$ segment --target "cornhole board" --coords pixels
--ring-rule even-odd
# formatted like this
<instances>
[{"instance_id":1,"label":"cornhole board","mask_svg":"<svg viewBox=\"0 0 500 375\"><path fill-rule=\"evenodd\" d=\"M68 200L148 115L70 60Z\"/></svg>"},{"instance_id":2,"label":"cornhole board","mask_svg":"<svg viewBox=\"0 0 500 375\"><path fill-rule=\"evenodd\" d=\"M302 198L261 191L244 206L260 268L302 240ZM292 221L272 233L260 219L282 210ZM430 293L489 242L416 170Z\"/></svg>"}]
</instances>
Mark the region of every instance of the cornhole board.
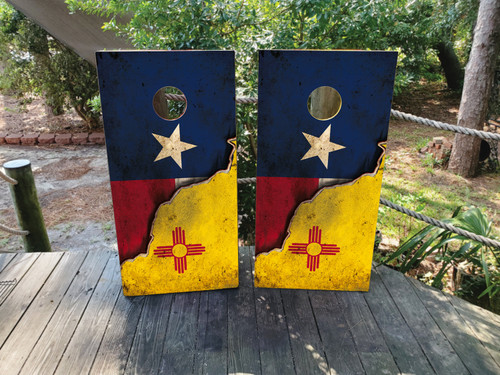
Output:
<instances>
[{"instance_id":1,"label":"cornhole board","mask_svg":"<svg viewBox=\"0 0 500 375\"><path fill-rule=\"evenodd\" d=\"M259 73L257 190L256 207L256 244L255 283L256 287L365 291L369 290L369 284L387 136L397 56L396 52L362 51L266 51L260 51ZM326 116L317 116L311 110L312 102L318 104L318 98L312 94L326 87L332 88L338 93L337 110Z\"/></svg>"},{"instance_id":2,"label":"cornhole board","mask_svg":"<svg viewBox=\"0 0 500 375\"><path fill-rule=\"evenodd\" d=\"M236 169L234 51L103 51L96 54L117 237L124 294L129 296L238 287L237 180ZM185 112L171 119L154 106L158 98L164 98L164 86L179 89L182 100L178 98L163 104L174 107L185 100Z\"/></svg>"}]
</instances>

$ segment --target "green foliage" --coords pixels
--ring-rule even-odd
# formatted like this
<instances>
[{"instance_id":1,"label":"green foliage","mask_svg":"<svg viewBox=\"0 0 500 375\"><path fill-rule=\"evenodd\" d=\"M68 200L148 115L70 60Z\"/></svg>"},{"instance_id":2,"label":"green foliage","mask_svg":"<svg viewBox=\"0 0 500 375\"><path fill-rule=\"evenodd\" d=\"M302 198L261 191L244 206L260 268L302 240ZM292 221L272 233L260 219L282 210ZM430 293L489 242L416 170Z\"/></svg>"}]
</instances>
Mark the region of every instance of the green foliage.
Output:
<instances>
[{"instance_id":1,"label":"green foliage","mask_svg":"<svg viewBox=\"0 0 500 375\"><path fill-rule=\"evenodd\" d=\"M440 228L429 225L425 227L400 246L399 249L381 260L385 263L394 266L401 272L405 273L420 266L425 259L432 256L441 265L437 274L433 275L431 285L438 288L443 288L443 281L451 267L467 269L469 274L484 280L484 287L479 296L488 295L490 301L500 290L500 249L487 246L482 243ZM478 208L472 207L466 210L459 207L454 212L451 219L446 219L442 221L464 230L486 237L491 237L492 222Z\"/></svg>"},{"instance_id":2,"label":"green foliage","mask_svg":"<svg viewBox=\"0 0 500 375\"><path fill-rule=\"evenodd\" d=\"M156 0L146 2L131 0L116 1L84 0L65 0L70 10L105 16L108 20L102 27L129 39L137 49L232 49L236 51L236 79L238 96L257 96L258 49L362 49L395 50L399 52L395 89L396 95L414 82L418 82L421 78L440 79L437 57L433 50L435 44L443 40L463 43L456 46L466 50L474 19L472 15L477 8L478 0L462 0L458 3L444 0L399 1L389 2L382 0L291 0L273 1L251 0L208 0L204 1ZM255 176L256 140L256 111L253 105L238 106L237 124L239 160L239 177ZM255 187L243 184L240 189L240 234L246 240L253 238L254 201Z\"/></svg>"},{"instance_id":3,"label":"green foliage","mask_svg":"<svg viewBox=\"0 0 500 375\"><path fill-rule=\"evenodd\" d=\"M413 81L417 81L422 77L436 77L434 66L438 63L433 50L436 44L443 41L455 43L466 61L479 0L462 0L458 2L429 0L388 2L383 0L356 0L350 1L312 0L287 0L276 2L253 0L248 1L210 0L201 2L193 1L157 0L146 2L133 1L66 0L71 11L81 11L108 17L109 21L104 24L104 29L113 31L129 39L137 48L158 49L233 49L237 51L240 73L247 72L242 77L255 74L256 50L260 48L302 49L367 49L396 50L400 53L396 83L396 94Z\"/></svg>"},{"instance_id":4,"label":"green foliage","mask_svg":"<svg viewBox=\"0 0 500 375\"><path fill-rule=\"evenodd\" d=\"M0 37L1 63L4 68L0 82L0 89L19 96L33 95L41 95L45 97L47 104L51 107L54 114L60 114L69 107L73 107L81 118L92 128L97 126L100 114L91 104L92 98L98 95L97 77L95 69L88 63L62 44L33 22L3 2L0 2Z\"/></svg>"}]
</instances>

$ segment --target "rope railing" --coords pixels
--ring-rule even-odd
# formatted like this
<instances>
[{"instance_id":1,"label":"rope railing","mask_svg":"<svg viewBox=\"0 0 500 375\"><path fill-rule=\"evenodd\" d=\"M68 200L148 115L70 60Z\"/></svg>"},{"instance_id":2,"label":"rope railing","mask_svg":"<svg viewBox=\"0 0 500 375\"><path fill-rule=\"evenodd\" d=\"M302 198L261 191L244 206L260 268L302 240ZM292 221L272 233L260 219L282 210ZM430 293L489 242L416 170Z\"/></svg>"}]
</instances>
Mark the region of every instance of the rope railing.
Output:
<instances>
[{"instance_id":1,"label":"rope railing","mask_svg":"<svg viewBox=\"0 0 500 375\"><path fill-rule=\"evenodd\" d=\"M405 208L383 198L380 198L380 203L390 208L417 219L432 225L466 237L482 243L488 246L496 247L500 249L500 242L487 237L482 236L456 227L444 222L435 219ZM256 177L251 177L249 178L238 178L238 183L243 184L256 183Z\"/></svg>"},{"instance_id":2,"label":"rope railing","mask_svg":"<svg viewBox=\"0 0 500 375\"><path fill-rule=\"evenodd\" d=\"M0 230L1 230L10 234L24 236L29 235L29 231L25 230L19 230L10 228L0 224Z\"/></svg>"},{"instance_id":3,"label":"rope railing","mask_svg":"<svg viewBox=\"0 0 500 375\"><path fill-rule=\"evenodd\" d=\"M496 140L500 141L500 134L489 132L482 131L464 127L453 125L421 117L391 109L391 116L396 118L421 124L444 130L450 131L462 134L474 136L484 139L492 140Z\"/></svg>"},{"instance_id":4,"label":"rope railing","mask_svg":"<svg viewBox=\"0 0 500 375\"><path fill-rule=\"evenodd\" d=\"M431 225L444 229L454 233L474 240L482 243L488 246L494 247L500 249L500 242L487 237L482 236L456 227L444 222L435 219L405 208L383 198L380 198L380 202L381 204L405 214L421 221L423 221Z\"/></svg>"},{"instance_id":5,"label":"rope railing","mask_svg":"<svg viewBox=\"0 0 500 375\"><path fill-rule=\"evenodd\" d=\"M0 224L0 230L1 230L10 234L16 235L20 235L25 236L29 234L29 232L30 231L13 229ZM13 185L17 185L18 181L8 176L1 171L0 172L0 178Z\"/></svg>"},{"instance_id":6,"label":"rope railing","mask_svg":"<svg viewBox=\"0 0 500 375\"><path fill-rule=\"evenodd\" d=\"M484 139L500 141L500 134L473 129L450 124L425 118L417 116L396 110L391 109L391 116L399 119L433 127L438 129L450 131L461 134L475 136ZM252 97L236 97L236 104L253 104L258 103L258 98ZM185 95L169 94L165 94L165 97L170 100L179 101L186 101Z\"/></svg>"},{"instance_id":7,"label":"rope railing","mask_svg":"<svg viewBox=\"0 0 500 375\"><path fill-rule=\"evenodd\" d=\"M14 179L8 176L1 171L0 172L0 178L1 178L7 182L13 185L16 185L18 183L17 180Z\"/></svg>"}]
</instances>

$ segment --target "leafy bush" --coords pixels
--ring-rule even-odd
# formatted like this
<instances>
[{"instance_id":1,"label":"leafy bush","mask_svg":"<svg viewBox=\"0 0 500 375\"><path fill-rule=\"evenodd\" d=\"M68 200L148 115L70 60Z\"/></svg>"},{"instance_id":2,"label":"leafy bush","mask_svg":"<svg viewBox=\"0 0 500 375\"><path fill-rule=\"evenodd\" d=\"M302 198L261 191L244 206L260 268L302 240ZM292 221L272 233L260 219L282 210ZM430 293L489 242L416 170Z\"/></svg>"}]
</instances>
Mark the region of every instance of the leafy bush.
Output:
<instances>
[{"instance_id":1,"label":"leafy bush","mask_svg":"<svg viewBox=\"0 0 500 375\"><path fill-rule=\"evenodd\" d=\"M92 104L92 100L98 93L97 77L95 68L61 43L52 37L44 30L20 13L4 3L0 1L0 44L1 58L0 62L3 66L2 78L0 80L0 87L3 91L20 96L28 96L32 94L43 96L55 115L61 114L65 109L72 107L91 129L99 124L100 114Z\"/></svg>"}]
</instances>

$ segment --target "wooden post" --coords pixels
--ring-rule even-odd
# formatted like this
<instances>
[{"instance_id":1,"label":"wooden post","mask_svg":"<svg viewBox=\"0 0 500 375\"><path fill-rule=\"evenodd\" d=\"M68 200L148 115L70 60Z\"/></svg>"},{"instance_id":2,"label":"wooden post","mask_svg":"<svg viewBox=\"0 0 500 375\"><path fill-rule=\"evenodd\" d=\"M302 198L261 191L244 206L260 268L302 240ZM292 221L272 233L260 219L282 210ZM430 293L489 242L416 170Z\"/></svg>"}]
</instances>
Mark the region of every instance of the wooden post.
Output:
<instances>
[{"instance_id":1,"label":"wooden post","mask_svg":"<svg viewBox=\"0 0 500 375\"><path fill-rule=\"evenodd\" d=\"M29 235L23 236L24 247L26 252L50 252L51 248L38 199L30 161L23 159L6 162L3 166L7 175L19 182L15 185L10 185L11 193L15 207L20 228L29 231Z\"/></svg>"}]
</instances>

